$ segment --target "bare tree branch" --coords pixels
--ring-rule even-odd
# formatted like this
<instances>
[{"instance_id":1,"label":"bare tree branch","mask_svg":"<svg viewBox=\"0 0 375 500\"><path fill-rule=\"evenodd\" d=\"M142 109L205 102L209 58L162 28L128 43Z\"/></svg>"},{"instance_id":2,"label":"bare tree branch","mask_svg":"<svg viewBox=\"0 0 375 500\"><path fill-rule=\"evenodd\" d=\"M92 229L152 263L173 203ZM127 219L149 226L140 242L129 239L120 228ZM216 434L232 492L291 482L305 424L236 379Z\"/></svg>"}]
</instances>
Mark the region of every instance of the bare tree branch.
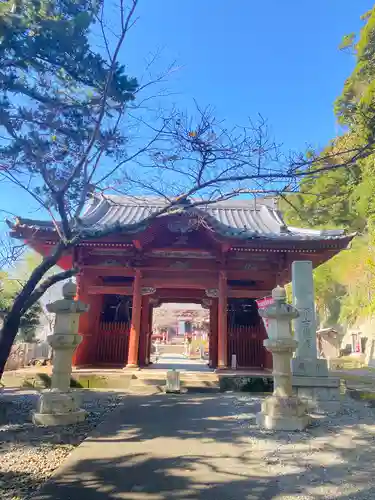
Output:
<instances>
[{"instance_id":1,"label":"bare tree branch","mask_svg":"<svg viewBox=\"0 0 375 500\"><path fill-rule=\"evenodd\" d=\"M79 272L77 268L73 268L68 270L55 274L45 279L30 295L27 301L26 300L20 314L23 314L34 304L39 300L50 287L57 283L65 280L70 278Z\"/></svg>"}]
</instances>

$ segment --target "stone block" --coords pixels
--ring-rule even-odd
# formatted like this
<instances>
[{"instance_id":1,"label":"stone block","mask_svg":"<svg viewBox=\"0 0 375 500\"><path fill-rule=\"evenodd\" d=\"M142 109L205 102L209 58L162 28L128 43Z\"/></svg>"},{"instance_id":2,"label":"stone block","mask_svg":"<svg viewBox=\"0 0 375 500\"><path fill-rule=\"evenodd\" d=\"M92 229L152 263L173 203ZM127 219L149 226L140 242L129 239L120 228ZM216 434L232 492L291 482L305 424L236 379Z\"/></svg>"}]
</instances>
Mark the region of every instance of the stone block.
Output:
<instances>
[{"instance_id":1,"label":"stone block","mask_svg":"<svg viewBox=\"0 0 375 500\"><path fill-rule=\"evenodd\" d=\"M297 431L305 429L310 424L310 418L307 412L307 405L298 398L294 396L284 397L279 397L274 395L267 398L262 404L261 412L256 417L258 425L270 430Z\"/></svg>"},{"instance_id":2,"label":"stone block","mask_svg":"<svg viewBox=\"0 0 375 500\"><path fill-rule=\"evenodd\" d=\"M59 413L49 414L34 412L32 415L32 420L35 425L42 426L50 426L69 425L76 424L82 422L86 419L87 414L85 410L81 409L73 412L67 413Z\"/></svg>"},{"instance_id":3,"label":"stone block","mask_svg":"<svg viewBox=\"0 0 375 500\"><path fill-rule=\"evenodd\" d=\"M293 390L294 394L308 405L309 410L312 410L324 412L336 412L340 410L341 406L340 381L338 378L330 377L293 377Z\"/></svg>"},{"instance_id":4,"label":"stone block","mask_svg":"<svg viewBox=\"0 0 375 500\"><path fill-rule=\"evenodd\" d=\"M166 387L165 389L166 393L180 393L181 389L180 384L180 372L175 370L168 370L167 372L166 383Z\"/></svg>"},{"instance_id":5,"label":"stone block","mask_svg":"<svg viewBox=\"0 0 375 500\"><path fill-rule=\"evenodd\" d=\"M337 377L323 377L301 376L293 376L292 381L293 386L304 387L309 387L340 388L340 379Z\"/></svg>"},{"instance_id":6,"label":"stone block","mask_svg":"<svg viewBox=\"0 0 375 500\"><path fill-rule=\"evenodd\" d=\"M78 393L68 392L62 392L55 389L43 391L40 396L37 411L32 413L32 420L37 425L66 425L81 422L86 419L86 412L79 408L80 399Z\"/></svg>"},{"instance_id":7,"label":"stone block","mask_svg":"<svg viewBox=\"0 0 375 500\"><path fill-rule=\"evenodd\" d=\"M295 376L309 377L307 376L315 377L328 377L329 374L327 360L325 359L307 359L296 357L291 360L292 373Z\"/></svg>"},{"instance_id":8,"label":"stone block","mask_svg":"<svg viewBox=\"0 0 375 500\"><path fill-rule=\"evenodd\" d=\"M257 413L256 421L259 426L268 430L287 431L302 431L309 425L311 421L310 417L306 415L298 417L289 417L269 415L261 413Z\"/></svg>"}]
</instances>

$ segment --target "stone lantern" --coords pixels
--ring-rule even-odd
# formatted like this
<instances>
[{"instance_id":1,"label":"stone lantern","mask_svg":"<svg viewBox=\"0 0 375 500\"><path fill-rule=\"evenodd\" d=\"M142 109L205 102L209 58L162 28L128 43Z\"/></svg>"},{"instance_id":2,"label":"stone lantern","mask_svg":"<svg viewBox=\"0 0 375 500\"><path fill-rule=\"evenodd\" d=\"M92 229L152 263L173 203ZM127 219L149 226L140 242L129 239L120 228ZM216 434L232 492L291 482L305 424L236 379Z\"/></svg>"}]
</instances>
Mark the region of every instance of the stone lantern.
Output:
<instances>
[{"instance_id":1,"label":"stone lantern","mask_svg":"<svg viewBox=\"0 0 375 500\"><path fill-rule=\"evenodd\" d=\"M88 311L89 306L78 300L74 300L76 293L76 286L72 281L63 285L63 299L58 300L46 306L48 311L56 315L54 331L47 339L53 350L53 366L51 388L41 392L37 411L32 414L33 422L38 425L64 425L77 423L83 421L86 416L86 412L79 408L79 399L78 394L70 390L70 384L72 369L72 356L74 351L80 343L82 339L78 332L79 318L82 313Z\"/></svg>"},{"instance_id":2,"label":"stone lantern","mask_svg":"<svg viewBox=\"0 0 375 500\"><path fill-rule=\"evenodd\" d=\"M304 429L310 422L310 418L307 412L307 405L293 394L292 385L291 360L298 343L292 338L291 329L291 321L299 316L297 309L286 303L286 293L284 288L276 287L272 292L274 303L265 309L259 311L260 316L269 320L269 338L264 341L264 346L272 353L273 361L274 390L273 395L267 398L262 404L261 412L257 414L257 423L267 429L291 431Z\"/></svg>"}]
</instances>

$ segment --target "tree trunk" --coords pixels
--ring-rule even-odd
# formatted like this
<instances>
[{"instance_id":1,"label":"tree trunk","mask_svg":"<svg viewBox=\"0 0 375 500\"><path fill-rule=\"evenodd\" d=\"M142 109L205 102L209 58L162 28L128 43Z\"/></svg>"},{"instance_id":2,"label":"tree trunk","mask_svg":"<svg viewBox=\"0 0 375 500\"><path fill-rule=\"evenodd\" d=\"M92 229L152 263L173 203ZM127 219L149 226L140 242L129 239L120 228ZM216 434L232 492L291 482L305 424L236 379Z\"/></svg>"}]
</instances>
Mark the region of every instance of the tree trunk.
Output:
<instances>
[{"instance_id":1,"label":"tree trunk","mask_svg":"<svg viewBox=\"0 0 375 500\"><path fill-rule=\"evenodd\" d=\"M9 356L15 338L18 332L21 317L18 313L10 312L4 322L3 326L0 331L0 381L3 374L5 365Z\"/></svg>"},{"instance_id":2,"label":"tree trunk","mask_svg":"<svg viewBox=\"0 0 375 500\"><path fill-rule=\"evenodd\" d=\"M10 310L7 314L4 320L3 326L0 331L0 381L14 341L19 329L21 317L43 294L51 285L71 275L74 271L66 271L46 279L40 283L45 274L57 263L67 246L60 242L55 248L51 255L45 257L41 263L34 269L29 278L16 297Z\"/></svg>"}]
</instances>

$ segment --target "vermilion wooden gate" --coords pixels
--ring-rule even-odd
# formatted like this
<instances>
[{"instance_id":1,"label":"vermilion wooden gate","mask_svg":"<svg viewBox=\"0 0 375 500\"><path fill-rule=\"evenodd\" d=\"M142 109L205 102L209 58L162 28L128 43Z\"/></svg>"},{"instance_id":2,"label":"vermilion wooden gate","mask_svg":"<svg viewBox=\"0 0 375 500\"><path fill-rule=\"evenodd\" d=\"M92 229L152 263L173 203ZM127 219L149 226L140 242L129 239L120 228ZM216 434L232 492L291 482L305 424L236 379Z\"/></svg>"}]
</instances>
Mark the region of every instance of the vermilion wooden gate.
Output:
<instances>
[{"instance_id":1,"label":"vermilion wooden gate","mask_svg":"<svg viewBox=\"0 0 375 500\"><path fill-rule=\"evenodd\" d=\"M259 324L252 326L228 326L228 365L231 366L232 355L236 353L237 367L240 368L258 368L263 369L267 367L267 359L266 350L263 345L263 341L267 336L263 324Z\"/></svg>"},{"instance_id":2,"label":"vermilion wooden gate","mask_svg":"<svg viewBox=\"0 0 375 500\"><path fill-rule=\"evenodd\" d=\"M97 343L96 356L96 363L104 365L113 365L126 366L128 355L129 337L130 327L129 323L117 322L119 323L102 322L104 323L100 323Z\"/></svg>"}]
</instances>

